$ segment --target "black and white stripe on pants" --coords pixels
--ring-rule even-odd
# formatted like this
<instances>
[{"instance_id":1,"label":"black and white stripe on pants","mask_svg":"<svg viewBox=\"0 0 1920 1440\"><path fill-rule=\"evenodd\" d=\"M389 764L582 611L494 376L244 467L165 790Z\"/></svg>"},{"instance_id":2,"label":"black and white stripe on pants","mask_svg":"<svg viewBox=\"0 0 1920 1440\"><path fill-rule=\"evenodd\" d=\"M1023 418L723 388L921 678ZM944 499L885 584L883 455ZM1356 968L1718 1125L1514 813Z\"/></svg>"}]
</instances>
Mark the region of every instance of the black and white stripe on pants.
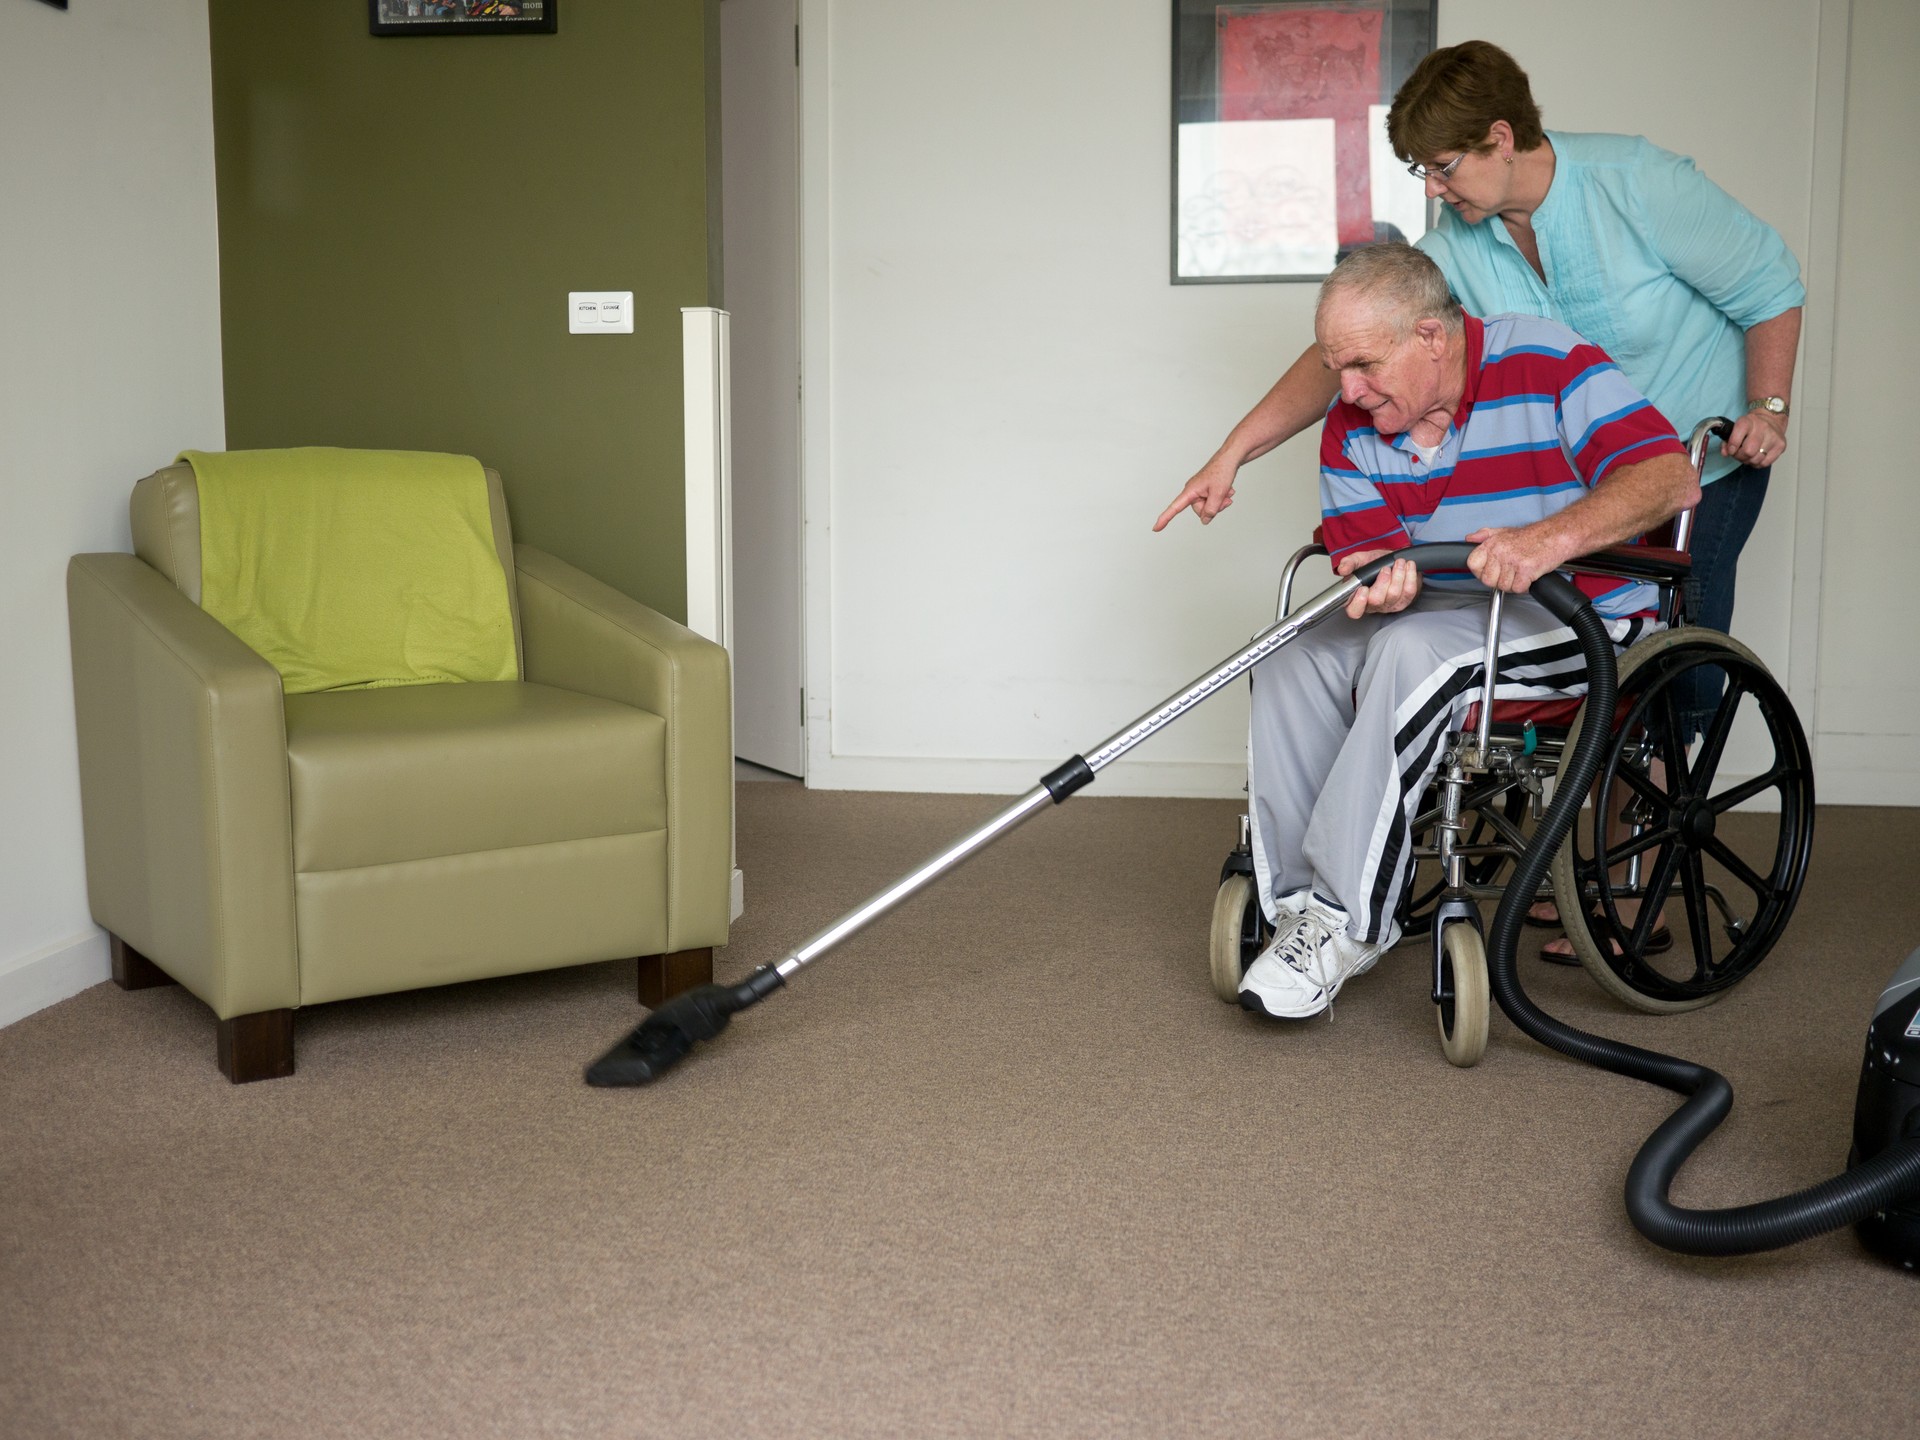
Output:
<instances>
[{"instance_id":1,"label":"black and white stripe on pants","mask_svg":"<svg viewBox=\"0 0 1920 1440\"><path fill-rule=\"evenodd\" d=\"M1341 614L1324 621L1258 666L1254 672L1249 784L1256 874L1263 907L1272 918L1277 898L1311 886L1347 908L1352 936L1370 942L1390 940L1393 919L1411 868L1411 823L1441 757L1444 739L1480 695L1487 615L1485 595L1427 588L1409 612L1354 621ZM1585 694L1587 674L1574 633L1528 596L1509 596L1502 616L1498 700L1538 700ZM1624 647L1658 625L1651 619L1605 621L1616 647Z\"/></svg>"}]
</instances>

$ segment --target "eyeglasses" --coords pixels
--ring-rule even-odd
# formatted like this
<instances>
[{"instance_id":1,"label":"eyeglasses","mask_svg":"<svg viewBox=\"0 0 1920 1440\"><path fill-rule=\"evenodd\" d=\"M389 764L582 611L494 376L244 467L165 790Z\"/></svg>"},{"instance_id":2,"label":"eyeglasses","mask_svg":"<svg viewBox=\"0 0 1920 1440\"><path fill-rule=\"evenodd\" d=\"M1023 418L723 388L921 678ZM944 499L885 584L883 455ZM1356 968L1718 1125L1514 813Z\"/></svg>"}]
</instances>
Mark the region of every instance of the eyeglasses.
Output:
<instances>
[{"instance_id":1,"label":"eyeglasses","mask_svg":"<svg viewBox=\"0 0 1920 1440\"><path fill-rule=\"evenodd\" d=\"M1433 167L1417 162L1407 166L1408 173L1420 180L1437 179L1444 183L1450 179L1453 173L1469 152L1463 151L1444 166Z\"/></svg>"}]
</instances>

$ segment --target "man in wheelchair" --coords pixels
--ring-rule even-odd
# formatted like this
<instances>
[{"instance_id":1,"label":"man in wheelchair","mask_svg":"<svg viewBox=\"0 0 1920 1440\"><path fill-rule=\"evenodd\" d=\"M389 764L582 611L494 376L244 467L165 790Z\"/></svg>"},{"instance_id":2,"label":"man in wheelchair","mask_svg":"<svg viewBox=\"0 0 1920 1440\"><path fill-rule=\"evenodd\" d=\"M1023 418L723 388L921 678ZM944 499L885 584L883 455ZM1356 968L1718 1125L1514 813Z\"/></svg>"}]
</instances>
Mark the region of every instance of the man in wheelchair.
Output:
<instances>
[{"instance_id":1,"label":"man in wheelchair","mask_svg":"<svg viewBox=\"0 0 1920 1440\"><path fill-rule=\"evenodd\" d=\"M1452 298L1440 268L1412 246L1386 243L1351 253L1323 283L1315 318L1316 343L1341 387L1322 429L1322 539L1339 574L1414 542L1473 542L1468 573L1421 576L1409 562L1395 562L1333 615L1253 670L1250 800L1258 897L1275 933L1239 983L1243 1007L1275 1018L1304 1018L1328 1009L1345 981L1369 968L1399 939L1394 918L1411 870L1411 823L1450 732L1479 693L1485 648L1485 586L1510 593L1500 631L1497 697L1509 700L1582 694L1586 675L1573 633L1524 593L1537 578L1579 556L1636 538L1698 501L1696 475L1672 426L1623 376L1603 351L1555 322L1525 315L1468 316ZM1657 625L1650 583L1576 575L1619 648Z\"/></svg>"}]
</instances>

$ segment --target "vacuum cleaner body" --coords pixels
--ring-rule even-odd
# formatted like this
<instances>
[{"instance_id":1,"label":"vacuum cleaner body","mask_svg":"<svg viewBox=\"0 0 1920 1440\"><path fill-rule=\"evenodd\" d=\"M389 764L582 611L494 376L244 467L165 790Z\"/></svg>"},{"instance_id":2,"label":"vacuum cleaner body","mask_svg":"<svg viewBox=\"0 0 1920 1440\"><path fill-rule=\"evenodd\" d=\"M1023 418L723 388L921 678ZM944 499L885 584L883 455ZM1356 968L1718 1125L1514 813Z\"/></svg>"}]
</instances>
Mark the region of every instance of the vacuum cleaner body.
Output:
<instances>
[{"instance_id":1,"label":"vacuum cleaner body","mask_svg":"<svg viewBox=\"0 0 1920 1440\"><path fill-rule=\"evenodd\" d=\"M1892 977L1881 996L1869 1028L1856 1107L1850 1168L1872 1158L1891 1144L1920 1139L1920 952L1918 948ZM1920 1194L1876 1212L1856 1226L1866 1248L1911 1270L1920 1269Z\"/></svg>"}]
</instances>

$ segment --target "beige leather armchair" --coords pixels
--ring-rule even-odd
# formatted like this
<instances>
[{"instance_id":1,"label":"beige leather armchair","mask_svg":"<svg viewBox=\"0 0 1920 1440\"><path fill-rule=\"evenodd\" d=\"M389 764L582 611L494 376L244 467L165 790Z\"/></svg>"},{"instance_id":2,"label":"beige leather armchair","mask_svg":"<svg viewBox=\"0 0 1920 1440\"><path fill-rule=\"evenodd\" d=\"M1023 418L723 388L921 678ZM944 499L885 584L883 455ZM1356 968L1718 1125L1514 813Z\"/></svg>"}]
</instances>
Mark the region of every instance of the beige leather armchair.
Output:
<instances>
[{"instance_id":1,"label":"beige leather armchair","mask_svg":"<svg viewBox=\"0 0 1920 1440\"><path fill-rule=\"evenodd\" d=\"M219 1066L235 1083L293 1072L293 1011L308 1004L636 955L644 1004L711 978L712 948L726 943L730 915L732 755L728 655L718 646L542 551L512 544L499 475L486 471L496 541L509 584L521 680L283 695L279 673L200 607L199 521L193 469L177 463L138 482L131 505L135 554L80 554L69 563L68 592L91 914L112 938L115 978L125 989L178 981L214 1010Z\"/></svg>"}]
</instances>

